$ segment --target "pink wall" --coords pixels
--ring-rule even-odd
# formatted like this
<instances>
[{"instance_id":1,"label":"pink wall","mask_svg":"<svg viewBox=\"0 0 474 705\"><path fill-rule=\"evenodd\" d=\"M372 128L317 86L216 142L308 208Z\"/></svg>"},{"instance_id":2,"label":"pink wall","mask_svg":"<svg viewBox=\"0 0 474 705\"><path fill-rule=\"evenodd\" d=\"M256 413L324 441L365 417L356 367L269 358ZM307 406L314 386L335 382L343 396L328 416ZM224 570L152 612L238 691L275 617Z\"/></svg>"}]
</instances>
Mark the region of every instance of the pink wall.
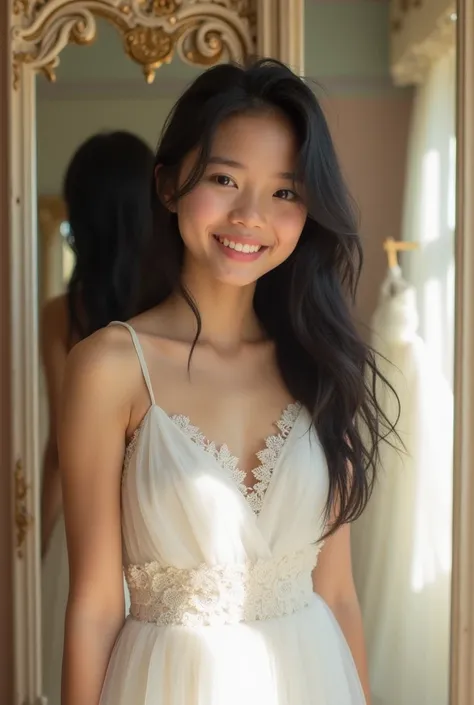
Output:
<instances>
[{"instance_id":1,"label":"pink wall","mask_svg":"<svg viewBox=\"0 0 474 705\"><path fill-rule=\"evenodd\" d=\"M361 224L365 261L358 294L358 316L363 324L368 324L376 305L379 289L387 269L387 259L382 246L384 239L390 236L399 237L401 225L407 144L412 101L411 93L394 91L383 91L380 95L332 96L322 102L335 140L337 149L348 184L361 212Z\"/></svg>"}]
</instances>

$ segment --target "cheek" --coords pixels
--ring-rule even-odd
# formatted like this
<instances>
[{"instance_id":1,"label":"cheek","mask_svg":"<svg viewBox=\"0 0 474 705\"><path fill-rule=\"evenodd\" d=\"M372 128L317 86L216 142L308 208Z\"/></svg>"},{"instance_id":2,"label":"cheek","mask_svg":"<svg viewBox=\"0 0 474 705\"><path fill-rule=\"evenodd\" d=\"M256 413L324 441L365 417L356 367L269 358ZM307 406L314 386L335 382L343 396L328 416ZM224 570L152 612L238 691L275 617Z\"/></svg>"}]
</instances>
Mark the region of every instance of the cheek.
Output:
<instances>
[{"instance_id":1,"label":"cheek","mask_svg":"<svg viewBox=\"0 0 474 705\"><path fill-rule=\"evenodd\" d=\"M197 187L191 192L179 201L178 206L178 217L181 228L187 229L191 228L200 230L204 227L211 225L219 214L221 209L219 200L209 189Z\"/></svg>"},{"instance_id":2,"label":"cheek","mask_svg":"<svg viewBox=\"0 0 474 705\"><path fill-rule=\"evenodd\" d=\"M307 215L305 209L290 209L285 213L281 213L277 221L276 227L278 234L278 240L279 246L286 254L290 254L295 248L298 242L305 224Z\"/></svg>"}]
</instances>

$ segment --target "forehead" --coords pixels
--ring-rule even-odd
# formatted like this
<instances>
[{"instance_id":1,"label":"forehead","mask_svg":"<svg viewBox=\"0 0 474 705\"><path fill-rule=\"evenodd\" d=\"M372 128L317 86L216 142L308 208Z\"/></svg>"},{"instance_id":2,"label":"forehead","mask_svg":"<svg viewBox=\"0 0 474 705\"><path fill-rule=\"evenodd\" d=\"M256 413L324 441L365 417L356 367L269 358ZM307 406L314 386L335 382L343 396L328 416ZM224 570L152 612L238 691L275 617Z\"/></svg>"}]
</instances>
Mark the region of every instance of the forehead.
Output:
<instances>
[{"instance_id":1,"label":"forehead","mask_svg":"<svg viewBox=\"0 0 474 705\"><path fill-rule=\"evenodd\" d=\"M297 155L297 142L295 133L292 125L288 118L275 110L269 110L235 115L225 120L218 128L214 137L211 150L211 156L226 157L252 167L257 164L262 168L266 166L275 171L286 171L294 166Z\"/></svg>"}]
</instances>

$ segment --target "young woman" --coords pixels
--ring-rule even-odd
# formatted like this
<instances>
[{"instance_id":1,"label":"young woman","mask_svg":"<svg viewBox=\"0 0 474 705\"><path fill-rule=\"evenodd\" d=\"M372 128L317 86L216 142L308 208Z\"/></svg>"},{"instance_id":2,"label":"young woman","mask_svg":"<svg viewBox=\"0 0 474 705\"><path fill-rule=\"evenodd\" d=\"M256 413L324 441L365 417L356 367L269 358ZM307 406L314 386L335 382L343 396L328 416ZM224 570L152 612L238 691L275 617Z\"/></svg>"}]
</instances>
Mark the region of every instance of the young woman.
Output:
<instances>
[{"instance_id":1,"label":"young woman","mask_svg":"<svg viewBox=\"0 0 474 705\"><path fill-rule=\"evenodd\" d=\"M64 183L64 194L71 231L71 243L75 256L75 265L67 294L50 301L43 308L41 329L42 351L47 387L49 415L49 435L44 456L42 507L44 674L45 691L51 705L59 705L65 612L68 592L68 571L66 545L62 515L62 501L56 435L57 431L59 398L68 353L76 343L116 318L127 318L135 313L142 263L140 259L151 230L151 210L149 184L153 171L154 154L142 140L126 131L96 134L79 147L68 167Z\"/></svg>"},{"instance_id":2,"label":"young woman","mask_svg":"<svg viewBox=\"0 0 474 705\"><path fill-rule=\"evenodd\" d=\"M361 255L357 230L325 119L310 88L279 62L264 59L247 68L224 64L202 74L178 101L165 127L154 165L155 254L148 257L148 297L156 305L128 322L109 326L74 348L68 364L60 432L60 451L71 574L63 676L63 705L321 705L360 705L370 699L361 619L351 571L350 522L362 512L370 494L384 420L372 392L377 375L372 355L358 335L351 318L349 297L354 294ZM122 559L131 595L131 615L123 624Z\"/></svg>"}]
</instances>

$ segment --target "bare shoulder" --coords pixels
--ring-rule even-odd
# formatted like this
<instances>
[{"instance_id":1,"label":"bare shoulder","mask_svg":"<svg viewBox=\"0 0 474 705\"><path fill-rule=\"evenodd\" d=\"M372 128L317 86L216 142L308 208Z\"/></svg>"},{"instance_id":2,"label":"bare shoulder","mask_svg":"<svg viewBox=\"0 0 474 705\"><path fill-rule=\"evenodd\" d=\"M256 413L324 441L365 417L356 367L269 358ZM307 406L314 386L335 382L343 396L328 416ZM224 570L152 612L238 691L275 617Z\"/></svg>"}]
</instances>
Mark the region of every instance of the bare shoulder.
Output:
<instances>
[{"instance_id":1,"label":"bare shoulder","mask_svg":"<svg viewBox=\"0 0 474 705\"><path fill-rule=\"evenodd\" d=\"M128 331L120 326L110 326L96 332L73 347L68 357L66 377L66 392L79 385L83 392L88 391L102 396L106 395L111 399L132 401L138 385L141 380L141 374L135 351Z\"/></svg>"}]
</instances>

